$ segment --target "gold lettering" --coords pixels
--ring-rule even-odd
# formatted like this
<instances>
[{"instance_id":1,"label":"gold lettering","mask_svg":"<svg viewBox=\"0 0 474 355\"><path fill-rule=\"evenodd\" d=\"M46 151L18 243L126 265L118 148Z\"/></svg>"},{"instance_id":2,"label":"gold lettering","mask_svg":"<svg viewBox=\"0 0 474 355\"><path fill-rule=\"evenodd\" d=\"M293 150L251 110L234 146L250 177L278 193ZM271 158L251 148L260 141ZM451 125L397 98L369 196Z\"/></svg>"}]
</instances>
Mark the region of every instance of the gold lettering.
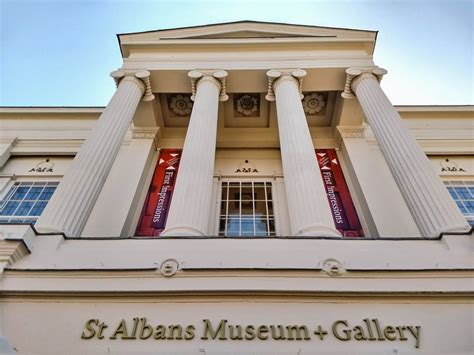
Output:
<instances>
[{"instance_id":1,"label":"gold lettering","mask_svg":"<svg viewBox=\"0 0 474 355\"><path fill-rule=\"evenodd\" d=\"M128 340L132 339L136 339L136 338L129 336L127 331L126 322L123 318L110 338L111 339L117 339L117 335L121 335L121 339Z\"/></svg>"},{"instance_id":2,"label":"gold lettering","mask_svg":"<svg viewBox=\"0 0 474 355\"><path fill-rule=\"evenodd\" d=\"M306 326L300 326L292 325L286 327L288 332L288 340L302 340L302 339L306 340L310 340L309 334L308 330ZM301 332L305 333L304 334L304 339L301 335ZM292 336L296 333L296 337Z\"/></svg>"},{"instance_id":3,"label":"gold lettering","mask_svg":"<svg viewBox=\"0 0 474 355\"><path fill-rule=\"evenodd\" d=\"M262 325L258 328L257 333L257 337L261 340L266 340L268 338L268 334L267 334L269 330L267 326L263 325Z\"/></svg>"},{"instance_id":4,"label":"gold lettering","mask_svg":"<svg viewBox=\"0 0 474 355\"><path fill-rule=\"evenodd\" d=\"M397 339L395 333L395 328L391 326L386 326L384 330L384 334L387 339L391 341L393 341Z\"/></svg>"},{"instance_id":5,"label":"gold lettering","mask_svg":"<svg viewBox=\"0 0 474 355\"><path fill-rule=\"evenodd\" d=\"M255 330L254 326L250 325L249 324L246 328L246 334L245 339L247 340L251 340L255 339L256 335L255 334Z\"/></svg>"},{"instance_id":6,"label":"gold lettering","mask_svg":"<svg viewBox=\"0 0 474 355\"><path fill-rule=\"evenodd\" d=\"M134 321L133 326L132 333L130 338L132 339L136 339L136 335L139 319L140 318L137 317L133 318L133 323Z\"/></svg>"},{"instance_id":7,"label":"gold lettering","mask_svg":"<svg viewBox=\"0 0 474 355\"><path fill-rule=\"evenodd\" d=\"M86 322L85 326L85 330L82 332L81 337L83 339L90 339L94 337L96 333L95 329L94 329L93 325L97 325L99 321L99 319L90 319ZM90 334L86 334L86 331L90 332L88 333Z\"/></svg>"},{"instance_id":8,"label":"gold lettering","mask_svg":"<svg viewBox=\"0 0 474 355\"><path fill-rule=\"evenodd\" d=\"M163 325L157 325L155 329L154 339L158 340L161 339L166 339L166 327Z\"/></svg>"},{"instance_id":9,"label":"gold lettering","mask_svg":"<svg viewBox=\"0 0 474 355\"><path fill-rule=\"evenodd\" d=\"M365 340L367 340L367 338L362 327L360 326L355 326L353 327L354 335L354 339L358 341Z\"/></svg>"},{"instance_id":10,"label":"gold lettering","mask_svg":"<svg viewBox=\"0 0 474 355\"><path fill-rule=\"evenodd\" d=\"M399 340L401 341L405 341L409 339L404 335L403 331L407 329L406 328L405 326L397 326L396 328L400 336Z\"/></svg>"},{"instance_id":11,"label":"gold lettering","mask_svg":"<svg viewBox=\"0 0 474 355\"><path fill-rule=\"evenodd\" d=\"M145 318L141 318L141 330L140 328L139 338L143 340L148 339L153 333L153 328L152 326L147 324L147 318L143 317Z\"/></svg>"},{"instance_id":12,"label":"gold lettering","mask_svg":"<svg viewBox=\"0 0 474 355\"><path fill-rule=\"evenodd\" d=\"M206 340L208 339L208 332L212 339L215 339L219 333L219 340L226 340L225 331L227 320L221 320L217 329L217 330L213 331L215 330L212 328L212 324L209 319L204 319L203 321L205 325L204 333L201 339Z\"/></svg>"},{"instance_id":13,"label":"gold lettering","mask_svg":"<svg viewBox=\"0 0 474 355\"><path fill-rule=\"evenodd\" d=\"M188 325L186 328L184 339L187 340L192 340L195 336L195 327L192 325Z\"/></svg>"},{"instance_id":14,"label":"gold lettering","mask_svg":"<svg viewBox=\"0 0 474 355\"><path fill-rule=\"evenodd\" d=\"M415 338L416 342L415 343L415 348L419 348L420 342L420 337L421 327L419 326L411 327L413 326L407 326L408 329Z\"/></svg>"},{"instance_id":15,"label":"gold lettering","mask_svg":"<svg viewBox=\"0 0 474 355\"><path fill-rule=\"evenodd\" d=\"M176 339L179 340L183 339L182 336L182 329L181 325L171 325L168 327L169 333L167 339L172 340ZM175 331L177 331L177 335L175 338Z\"/></svg>"},{"instance_id":16,"label":"gold lettering","mask_svg":"<svg viewBox=\"0 0 474 355\"><path fill-rule=\"evenodd\" d=\"M232 340L241 340L243 339L242 332L242 326L240 325L232 326L234 325L229 325L229 338ZM237 330L237 335L234 335L234 328L238 329Z\"/></svg>"},{"instance_id":17,"label":"gold lettering","mask_svg":"<svg viewBox=\"0 0 474 355\"><path fill-rule=\"evenodd\" d=\"M277 326L271 325L270 328L271 328L272 338L275 340L286 340L285 333L283 325L279 325ZM278 328L279 330L279 334L278 336L274 333L276 333L275 328Z\"/></svg>"},{"instance_id":18,"label":"gold lettering","mask_svg":"<svg viewBox=\"0 0 474 355\"><path fill-rule=\"evenodd\" d=\"M103 333L104 329L108 327L104 322L101 322L99 325L99 331L97 337L99 339L104 339L104 337Z\"/></svg>"},{"instance_id":19,"label":"gold lettering","mask_svg":"<svg viewBox=\"0 0 474 355\"><path fill-rule=\"evenodd\" d=\"M332 328L333 335L338 339L344 341L349 341L351 338L351 330L347 329L342 330L345 335L346 336L342 336L338 331L338 325L341 324L345 326L346 327L348 327L348 322L345 320L339 320L335 322L334 321Z\"/></svg>"}]
</instances>

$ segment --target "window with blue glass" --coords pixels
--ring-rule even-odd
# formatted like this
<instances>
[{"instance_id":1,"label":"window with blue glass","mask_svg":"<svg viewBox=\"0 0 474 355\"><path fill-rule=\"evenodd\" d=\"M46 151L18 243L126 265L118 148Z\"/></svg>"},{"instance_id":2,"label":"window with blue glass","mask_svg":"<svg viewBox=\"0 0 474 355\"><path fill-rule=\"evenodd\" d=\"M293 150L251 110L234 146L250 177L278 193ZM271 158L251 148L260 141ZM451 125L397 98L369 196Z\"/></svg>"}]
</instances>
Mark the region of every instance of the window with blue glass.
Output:
<instances>
[{"instance_id":1,"label":"window with blue glass","mask_svg":"<svg viewBox=\"0 0 474 355\"><path fill-rule=\"evenodd\" d=\"M445 183L449 192L459 208L468 221L471 226L474 226L474 182L466 181L451 181Z\"/></svg>"},{"instance_id":2,"label":"window with blue glass","mask_svg":"<svg viewBox=\"0 0 474 355\"><path fill-rule=\"evenodd\" d=\"M15 182L6 195L3 200L0 201L0 223L21 224L27 224L32 223L34 224L43 211L58 185L60 182L40 181L35 182Z\"/></svg>"}]
</instances>

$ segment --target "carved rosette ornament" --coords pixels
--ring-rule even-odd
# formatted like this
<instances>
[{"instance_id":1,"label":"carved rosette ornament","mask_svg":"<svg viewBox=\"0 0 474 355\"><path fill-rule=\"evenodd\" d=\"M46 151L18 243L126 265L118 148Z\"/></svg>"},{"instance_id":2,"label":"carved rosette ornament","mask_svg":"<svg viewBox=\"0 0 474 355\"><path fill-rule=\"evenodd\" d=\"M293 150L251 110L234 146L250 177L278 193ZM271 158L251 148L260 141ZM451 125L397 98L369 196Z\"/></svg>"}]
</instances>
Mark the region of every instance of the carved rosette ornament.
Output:
<instances>
[{"instance_id":1,"label":"carved rosette ornament","mask_svg":"<svg viewBox=\"0 0 474 355\"><path fill-rule=\"evenodd\" d=\"M150 78L150 72L146 70L142 70L131 72L120 70L113 71L110 75L114 80L117 88L121 81L126 79L129 80L137 80L144 85L144 93L142 99L144 101L152 101L155 97L152 92Z\"/></svg>"},{"instance_id":2,"label":"carved rosette ornament","mask_svg":"<svg viewBox=\"0 0 474 355\"><path fill-rule=\"evenodd\" d=\"M272 70L274 69L267 71L268 83L267 94L265 97L267 101L275 101L274 85L280 80L290 79L293 78L298 81L298 85L300 97L302 100L304 96L302 93L303 78L306 76L306 71L301 69Z\"/></svg>"},{"instance_id":3,"label":"carved rosette ornament","mask_svg":"<svg viewBox=\"0 0 474 355\"><path fill-rule=\"evenodd\" d=\"M303 103L303 108L305 113L309 115L314 115L322 111L326 104L324 96L315 92L313 92L305 95L304 94Z\"/></svg>"},{"instance_id":4,"label":"carved rosette ornament","mask_svg":"<svg viewBox=\"0 0 474 355\"><path fill-rule=\"evenodd\" d=\"M250 116L254 114L254 113L258 111L258 101L257 97L249 95L250 94L245 94L241 96L236 100L236 108L237 112L245 116Z\"/></svg>"},{"instance_id":5,"label":"carved rosette ornament","mask_svg":"<svg viewBox=\"0 0 474 355\"><path fill-rule=\"evenodd\" d=\"M213 82L219 85L220 94L219 95L219 101L228 101L228 96L226 93L226 82L227 72L223 70L193 70L188 73L188 77L190 78L191 82L191 87L192 91L191 100L194 101L196 95L197 85L200 80L209 79L214 79Z\"/></svg>"},{"instance_id":6,"label":"carved rosette ornament","mask_svg":"<svg viewBox=\"0 0 474 355\"><path fill-rule=\"evenodd\" d=\"M193 105L190 96L179 94L172 96L169 102L169 108L175 115L183 117L184 116L189 116L191 113Z\"/></svg>"}]
</instances>

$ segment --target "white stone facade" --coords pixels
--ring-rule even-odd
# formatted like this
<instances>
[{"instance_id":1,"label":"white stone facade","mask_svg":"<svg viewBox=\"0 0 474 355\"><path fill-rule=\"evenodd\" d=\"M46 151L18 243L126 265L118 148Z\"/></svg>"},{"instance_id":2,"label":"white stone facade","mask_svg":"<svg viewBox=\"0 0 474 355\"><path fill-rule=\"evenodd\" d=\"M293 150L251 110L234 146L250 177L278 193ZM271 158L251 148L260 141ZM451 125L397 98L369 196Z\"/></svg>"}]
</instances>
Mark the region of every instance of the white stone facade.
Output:
<instances>
[{"instance_id":1,"label":"white stone facade","mask_svg":"<svg viewBox=\"0 0 474 355\"><path fill-rule=\"evenodd\" d=\"M253 22L235 23L119 35L124 65L112 74L118 88L106 108L0 108L0 353L37 354L175 353L180 354L256 353L261 354L369 354L470 354L473 347L474 242L468 221L470 205L474 210L473 106L392 106L378 83L386 72L373 62L376 32ZM168 220L159 237L139 232L151 194L159 195ZM338 212L360 221L360 236L351 237L341 231ZM173 191L151 191L160 164L165 164ZM34 226L26 224L40 202L48 205ZM352 201L352 210L335 211L344 195ZM337 155L322 162L315 150L330 150ZM329 177L322 170L332 162L342 169ZM15 209L7 204L22 186ZM345 181L347 192L328 184ZM471 198L455 191L459 187L472 193ZM32 196L33 186L41 186L42 192ZM22 224L16 212L25 210ZM55 191L49 200L46 191ZM170 161L162 159L170 151Z\"/></svg>"}]
</instances>

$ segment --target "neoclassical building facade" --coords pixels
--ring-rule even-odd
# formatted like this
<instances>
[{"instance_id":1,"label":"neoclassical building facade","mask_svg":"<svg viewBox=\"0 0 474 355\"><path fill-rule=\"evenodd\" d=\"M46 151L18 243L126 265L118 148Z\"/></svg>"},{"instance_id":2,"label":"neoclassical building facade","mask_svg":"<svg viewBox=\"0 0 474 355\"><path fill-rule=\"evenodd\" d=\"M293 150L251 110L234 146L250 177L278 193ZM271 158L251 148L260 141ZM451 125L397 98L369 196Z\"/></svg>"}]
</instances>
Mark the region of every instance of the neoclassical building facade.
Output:
<instances>
[{"instance_id":1,"label":"neoclassical building facade","mask_svg":"<svg viewBox=\"0 0 474 355\"><path fill-rule=\"evenodd\" d=\"M0 107L0 354L113 354L117 353L236 354L330 354L471 354L473 347L474 191L473 106L393 106L379 84L388 71L376 65L373 56L377 32L370 31L245 21L241 22L117 35L124 65L110 73L117 87L107 107Z\"/></svg>"}]
</instances>

